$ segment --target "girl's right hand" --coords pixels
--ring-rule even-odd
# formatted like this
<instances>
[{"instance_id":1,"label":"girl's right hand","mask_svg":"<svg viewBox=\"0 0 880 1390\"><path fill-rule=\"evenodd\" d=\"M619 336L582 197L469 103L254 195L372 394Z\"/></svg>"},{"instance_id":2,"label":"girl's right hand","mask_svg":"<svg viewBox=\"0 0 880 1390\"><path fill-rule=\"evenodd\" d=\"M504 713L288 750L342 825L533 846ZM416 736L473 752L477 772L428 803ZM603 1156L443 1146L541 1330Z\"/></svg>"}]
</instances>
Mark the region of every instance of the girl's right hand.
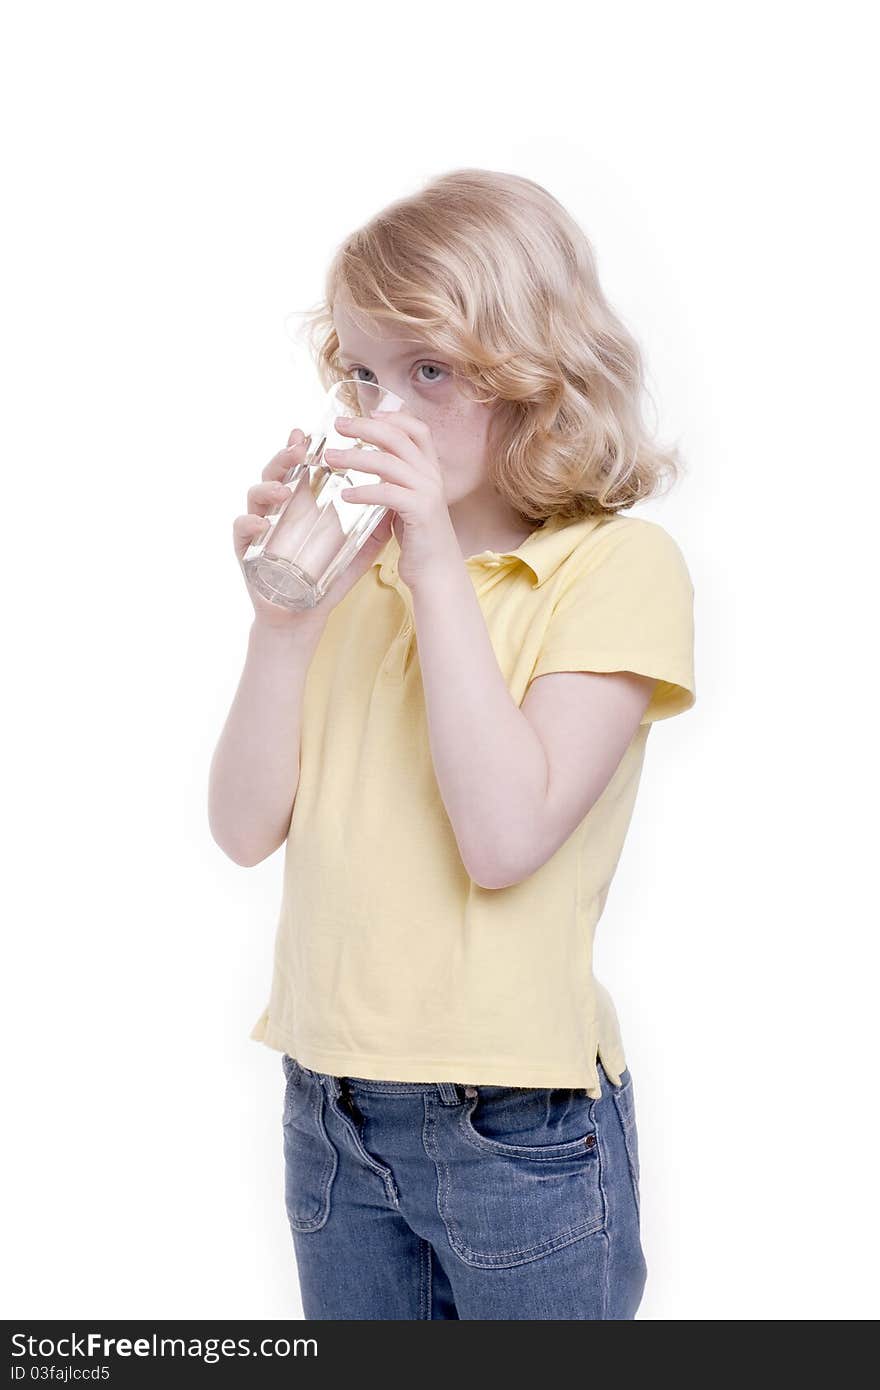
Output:
<instances>
[{"instance_id":1,"label":"girl's right hand","mask_svg":"<svg viewBox=\"0 0 880 1390\"><path fill-rule=\"evenodd\" d=\"M325 596L315 608L304 610L289 610L268 600L256 590L248 580L243 567L243 557L250 544L271 525L266 515L291 495L291 489L280 481L286 475L293 464L302 462L308 450L308 441L301 429L294 429L289 437L288 445L273 457L263 470L262 481L251 487L247 494L247 513L234 518L233 527L233 544L254 609L257 623L262 626L286 630L301 630L322 629L330 612L369 568L392 534L391 523L393 512L386 513L350 563L332 584Z\"/></svg>"}]
</instances>

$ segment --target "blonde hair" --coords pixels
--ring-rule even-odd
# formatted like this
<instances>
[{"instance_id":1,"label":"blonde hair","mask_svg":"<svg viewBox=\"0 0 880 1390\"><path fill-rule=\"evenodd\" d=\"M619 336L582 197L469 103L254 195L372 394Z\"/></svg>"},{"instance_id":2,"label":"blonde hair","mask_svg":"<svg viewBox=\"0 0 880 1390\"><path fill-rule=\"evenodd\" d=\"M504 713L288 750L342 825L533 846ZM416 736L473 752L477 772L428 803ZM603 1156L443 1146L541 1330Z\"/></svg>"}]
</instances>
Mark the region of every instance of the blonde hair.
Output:
<instances>
[{"instance_id":1,"label":"blonde hair","mask_svg":"<svg viewBox=\"0 0 880 1390\"><path fill-rule=\"evenodd\" d=\"M662 449L650 438L640 416L645 374L639 344L607 302L599 284L593 250L581 227L546 189L525 177L470 167L437 176L415 194L394 201L341 243L327 271L324 300L301 316L323 386L345 379L331 309L342 292L348 309L409 327L453 364L459 387L474 399L495 405L489 431L489 476L496 489L522 517L538 523L556 514L569 519L619 511L662 490L665 477L674 482L683 470L677 449Z\"/></svg>"}]
</instances>

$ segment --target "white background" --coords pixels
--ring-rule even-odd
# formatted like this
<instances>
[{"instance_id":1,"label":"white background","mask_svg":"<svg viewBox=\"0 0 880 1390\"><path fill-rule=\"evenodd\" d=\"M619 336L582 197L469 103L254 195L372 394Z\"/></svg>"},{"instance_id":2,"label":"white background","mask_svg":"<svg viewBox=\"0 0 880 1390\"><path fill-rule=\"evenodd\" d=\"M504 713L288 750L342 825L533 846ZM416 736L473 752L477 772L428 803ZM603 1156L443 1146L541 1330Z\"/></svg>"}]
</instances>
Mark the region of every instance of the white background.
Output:
<instances>
[{"instance_id":1,"label":"white background","mask_svg":"<svg viewBox=\"0 0 880 1390\"><path fill-rule=\"evenodd\" d=\"M380 207L446 170L471 165L523 174L547 186L592 238L605 291L643 344L663 438L680 440L690 471L668 498L641 509L679 540L696 587L698 703L689 714L653 727L636 814L599 931L596 968L616 1000L636 1089L648 1282L639 1317L658 1320L875 1318L877 911L874 723L878 311L869 84L875 79L864 5L738 4L360 5L88 3L7 8L2 34L4 517L4 949L6 1317L295 1318L301 1313L282 1192L280 1055L247 1037L267 998L283 853L248 871L227 860L209 836L206 807L208 765L239 676L252 611L232 552L231 525L266 462L310 416L311 366L285 332L285 315L316 302L334 246Z\"/></svg>"}]
</instances>

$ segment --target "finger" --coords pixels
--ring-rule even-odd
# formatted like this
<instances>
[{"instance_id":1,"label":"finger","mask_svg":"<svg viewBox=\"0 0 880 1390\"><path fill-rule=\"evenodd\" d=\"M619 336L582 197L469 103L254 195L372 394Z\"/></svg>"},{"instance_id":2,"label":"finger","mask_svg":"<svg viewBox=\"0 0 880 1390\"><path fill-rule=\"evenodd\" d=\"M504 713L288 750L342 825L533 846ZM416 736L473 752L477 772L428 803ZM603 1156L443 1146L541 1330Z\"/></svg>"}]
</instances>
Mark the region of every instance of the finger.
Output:
<instances>
[{"instance_id":1,"label":"finger","mask_svg":"<svg viewBox=\"0 0 880 1390\"><path fill-rule=\"evenodd\" d=\"M377 546L381 548L391 537L393 533L392 524L394 512L388 511L380 520L371 532L368 538L368 542L371 541Z\"/></svg>"},{"instance_id":2,"label":"finger","mask_svg":"<svg viewBox=\"0 0 880 1390\"><path fill-rule=\"evenodd\" d=\"M270 523L264 518L248 514L236 517L233 523L233 543L237 555L240 561L250 544L268 529Z\"/></svg>"},{"instance_id":3,"label":"finger","mask_svg":"<svg viewBox=\"0 0 880 1390\"><path fill-rule=\"evenodd\" d=\"M388 484L373 484L343 488L339 494L344 500L367 505L382 505L404 514L413 499L413 493L411 489Z\"/></svg>"},{"instance_id":4,"label":"finger","mask_svg":"<svg viewBox=\"0 0 880 1390\"><path fill-rule=\"evenodd\" d=\"M247 495L247 512L262 516L285 501L291 494L290 488L277 481L257 483L249 489Z\"/></svg>"},{"instance_id":5,"label":"finger","mask_svg":"<svg viewBox=\"0 0 880 1390\"><path fill-rule=\"evenodd\" d=\"M338 450L325 450L323 457L334 471L342 471L351 470L359 472L374 473L386 480L403 486L412 486L417 483L422 475L413 476L414 470L412 465L393 455L373 450L342 449Z\"/></svg>"},{"instance_id":6,"label":"finger","mask_svg":"<svg viewBox=\"0 0 880 1390\"><path fill-rule=\"evenodd\" d=\"M423 473L428 473L431 466L430 460L426 457L421 443L417 442L402 429L395 428L390 415L386 420L366 417L353 418L350 423L342 423L343 417L338 417L333 426L339 434L363 439L364 441L385 449L412 464L414 468Z\"/></svg>"},{"instance_id":7,"label":"finger","mask_svg":"<svg viewBox=\"0 0 880 1390\"><path fill-rule=\"evenodd\" d=\"M283 478L292 466L303 461L308 451L311 436L306 437L289 445L277 453L264 468L261 475L264 480L270 480ZM302 435L302 431L297 430L292 432L291 438L297 434Z\"/></svg>"},{"instance_id":8,"label":"finger","mask_svg":"<svg viewBox=\"0 0 880 1390\"><path fill-rule=\"evenodd\" d=\"M432 439L430 427L426 422L405 411L387 411L377 410L370 413L371 419L394 424L423 449L431 443Z\"/></svg>"}]
</instances>

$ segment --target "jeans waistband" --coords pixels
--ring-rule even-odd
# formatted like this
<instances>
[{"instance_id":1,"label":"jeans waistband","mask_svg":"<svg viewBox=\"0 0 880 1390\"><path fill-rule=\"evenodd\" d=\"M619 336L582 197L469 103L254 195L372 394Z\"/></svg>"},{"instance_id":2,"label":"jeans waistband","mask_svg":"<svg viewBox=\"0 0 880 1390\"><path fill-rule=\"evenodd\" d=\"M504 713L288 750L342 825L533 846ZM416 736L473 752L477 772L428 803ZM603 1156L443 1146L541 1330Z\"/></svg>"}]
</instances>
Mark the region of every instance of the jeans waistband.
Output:
<instances>
[{"instance_id":1,"label":"jeans waistband","mask_svg":"<svg viewBox=\"0 0 880 1390\"><path fill-rule=\"evenodd\" d=\"M447 1103L457 1103L466 1097L477 1094L476 1087L469 1084L445 1081L431 1082L402 1082L345 1075L341 1076L312 1070L294 1059L294 1066L302 1073L315 1079L334 1097L346 1090L377 1093L388 1095L426 1094L437 1094L441 1100Z\"/></svg>"},{"instance_id":2,"label":"jeans waistband","mask_svg":"<svg viewBox=\"0 0 880 1390\"><path fill-rule=\"evenodd\" d=\"M292 1065L300 1072L315 1079L334 1097L348 1090L375 1093L387 1095L436 1094L444 1103L459 1103L463 1100L478 1094L479 1088L475 1084L451 1081L423 1082L406 1082L327 1073L312 1070L293 1058ZM606 1074L597 1058L597 1067L602 1081L606 1080Z\"/></svg>"}]
</instances>

